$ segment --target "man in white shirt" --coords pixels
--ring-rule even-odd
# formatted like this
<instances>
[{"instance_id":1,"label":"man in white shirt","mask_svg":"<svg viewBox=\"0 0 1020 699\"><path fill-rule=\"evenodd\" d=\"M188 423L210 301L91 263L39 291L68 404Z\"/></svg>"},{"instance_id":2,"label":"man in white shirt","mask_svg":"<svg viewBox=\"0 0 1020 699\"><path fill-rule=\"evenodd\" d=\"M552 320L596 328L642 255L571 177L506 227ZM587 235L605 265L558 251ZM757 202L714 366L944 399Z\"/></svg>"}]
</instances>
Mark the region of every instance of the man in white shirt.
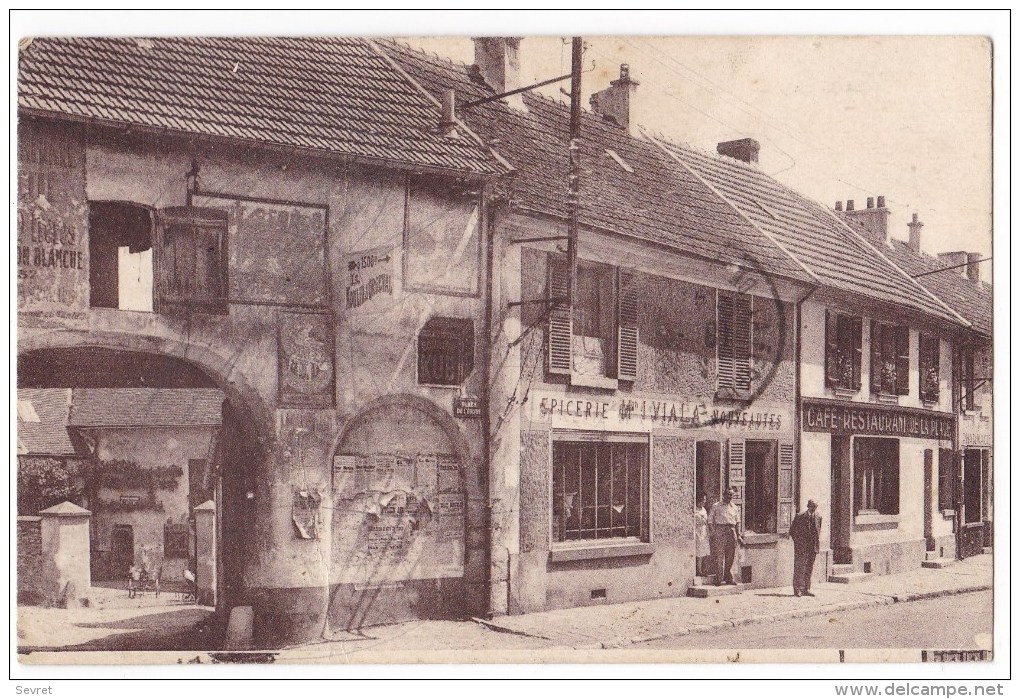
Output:
<instances>
[{"instance_id":1,"label":"man in white shirt","mask_svg":"<svg viewBox=\"0 0 1020 699\"><path fill-rule=\"evenodd\" d=\"M740 521L741 517L740 508L733 502L733 498L736 493L736 488L731 487L723 493L723 499L713 505L708 517L711 537L711 552L716 563L717 585L736 585L731 572L734 561L737 545L743 545L743 540Z\"/></svg>"}]
</instances>

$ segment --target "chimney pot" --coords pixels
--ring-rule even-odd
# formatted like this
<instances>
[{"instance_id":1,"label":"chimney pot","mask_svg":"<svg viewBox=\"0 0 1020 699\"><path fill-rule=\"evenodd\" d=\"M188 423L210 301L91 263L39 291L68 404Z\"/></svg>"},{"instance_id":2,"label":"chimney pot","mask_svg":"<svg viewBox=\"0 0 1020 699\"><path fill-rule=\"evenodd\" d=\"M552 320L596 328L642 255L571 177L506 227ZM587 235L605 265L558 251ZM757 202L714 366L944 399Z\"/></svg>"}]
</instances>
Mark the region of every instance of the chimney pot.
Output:
<instances>
[{"instance_id":1,"label":"chimney pot","mask_svg":"<svg viewBox=\"0 0 1020 699\"><path fill-rule=\"evenodd\" d=\"M855 207L854 200L850 199L848 201L847 199L846 210L849 212L854 211Z\"/></svg>"},{"instance_id":2,"label":"chimney pot","mask_svg":"<svg viewBox=\"0 0 1020 699\"><path fill-rule=\"evenodd\" d=\"M760 143L751 137L717 143L717 151L719 154L749 163L755 163L759 162Z\"/></svg>"},{"instance_id":3,"label":"chimney pot","mask_svg":"<svg viewBox=\"0 0 1020 699\"><path fill-rule=\"evenodd\" d=\"M869 196L866 200L866 208L869 209L874 208L874 198Z\"/></svg>"},{"instance_id":4,"label":"chimney pot","mask_svg":"<svg viewBox=\"0 0 1020 699\"><path fill-rule=\"evenodd\" d=\"M835 211L840 212L843 210L843 205L841 200L837 200L835 204Z\"/></svg>"},{"instance_id":5,"label":"chimney pot","mask_svg":"<svg viewBox=\"0 0 1020 699\"><path fill-rule=\"evenodd\" d=\"M877 198L877 207L880 208L885 208L885 196L880 194Z\"/></svg>"},{"instance_id":6,"label":"chimney pot","mask_svg":"<svg viewBox=\"0 0 1020 699\"><path fill-rule=\"evenodd\" d=\"M875 197L867 197L865 209L855 210L854 200L847 200L845 217L852 220L871 235L889 245L888 226L889 211L883 207L875 208Z\"/></svg>"}]
</instances>

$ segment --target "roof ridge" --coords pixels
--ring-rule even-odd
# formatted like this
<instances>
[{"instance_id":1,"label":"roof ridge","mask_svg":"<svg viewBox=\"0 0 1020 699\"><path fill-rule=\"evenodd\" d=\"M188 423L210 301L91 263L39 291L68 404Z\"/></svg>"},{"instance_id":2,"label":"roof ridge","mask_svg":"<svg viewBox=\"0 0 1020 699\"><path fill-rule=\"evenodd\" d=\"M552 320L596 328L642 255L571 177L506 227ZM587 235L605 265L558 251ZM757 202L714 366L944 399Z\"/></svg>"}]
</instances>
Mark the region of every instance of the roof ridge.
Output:
<instances>
[{"instance_id":1,"label":"roof ridge","mask_svg":"<svg viewBox=\"0 0 1020 699\"><path fill-rule=\"evenodd\" d=\"M753 221L714 186L703 178L691 168L684 163L673 153L653 139L652 143L658 145L661 150L709 189L745 221L763 235L804 271L817 283L821 285L821 280L798 258L770 234Z\"/></svg>"}]
</instances>

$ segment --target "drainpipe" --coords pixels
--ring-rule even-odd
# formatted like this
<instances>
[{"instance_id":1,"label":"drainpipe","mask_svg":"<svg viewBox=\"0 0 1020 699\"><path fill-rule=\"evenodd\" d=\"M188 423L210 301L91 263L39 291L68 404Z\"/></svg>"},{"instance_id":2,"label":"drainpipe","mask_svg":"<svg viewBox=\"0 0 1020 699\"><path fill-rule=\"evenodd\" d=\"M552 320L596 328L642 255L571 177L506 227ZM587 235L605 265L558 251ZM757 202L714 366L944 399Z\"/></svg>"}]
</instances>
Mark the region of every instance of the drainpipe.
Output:
<instances>
[{"instance_id":1,"label":"drainpipe","mask_svg":"<svg viewBox=\"0 0 1020 699\"><path fill-rule=\"evenodd\" d=\"M486 232L486 265L484 291L484 310L482 336L484 340L482 350L483 371L481 393L482 411L483 469L482 480L485 485L486 500L485 511L485 570L484 585L485 613L491 612L492 564L492 502L491 423L490 406L492 371L491 361L492 355L493 281L495 228L494 221L496 216L490 215L489 186L483 186L481 213L483 228Z\"/></svg>"}]
</instances>

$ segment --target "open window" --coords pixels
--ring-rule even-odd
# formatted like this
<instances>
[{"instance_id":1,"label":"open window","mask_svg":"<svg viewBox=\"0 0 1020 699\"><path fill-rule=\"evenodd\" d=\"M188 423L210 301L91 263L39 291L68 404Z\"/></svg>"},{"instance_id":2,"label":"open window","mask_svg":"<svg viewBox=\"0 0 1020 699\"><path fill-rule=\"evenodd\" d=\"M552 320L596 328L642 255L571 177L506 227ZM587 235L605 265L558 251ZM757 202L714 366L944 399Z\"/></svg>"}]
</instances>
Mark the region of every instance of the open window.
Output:
<instances>
[{"instance_id":1,"label":"open window","mask_svg":"<svg viewBox=\"0 0 1020 699\"><path fill-rule=\"evenodd\" d=\"M825 383L827 387L857 392L861 387L862 327L862 318L833 312L826 310L826 322Z\"/></svg>"},{"instance_id":2,"label":"open window","mask_svg":"<svg viewBox=\"0 0 1020 699\"><path fill-rule=\"evenodd\" d=\"M569 271L566 259L561 256L549 256L548 298L558 301L549 312L547 347L548 346L548 373L569 375L577 383L603 378L636 381L638 366L638 300L634 274L630 271L599 263L579 262L577 272L576 297L571 308L564 301L569 295Z\"/></svg>"},{"instance_id":3,"label":"open window","mask_svg":"<svg viewBox=\"0 0 1020 699\"><path fill-rule=\"evenodd\" d=\"M899 396L909 394L909 328L872 321L871 326L871 370L870 381L872 393L879 395Z\"/></svg>"},{"instance_id":4,"label":"open window","mask_svg":"<svg viewBox=\"0 0 1020 699\"><path fill-rule=\"evenodd\" d=\"M228 219L227 212L217 209L195 207L173 207L158 211L158 218L155 269L157 310L164 311L180 307L224 314L227 310L227 263L226 252Z\"/></svg>"},{"instance_id":5,"label":"open window","mask_svg":"<svg viewBox=\"0 0 1020 699\"><path fill-rule=\"evenodd\" d=\"M919 383L920 397L922 401L931 404L938 403L940 395L940 345L937 337L922 334L919 339Z\"/></svg>"},{"instance_id":6,"label":"open window","mask_svg":"<svg viewBox=\"0 0 1020 699\"><path fill-rule=\"evenodd\" d=\"M89 202L90 307L145 311L153 311L153 214L148 207L137 203L110 201Z\"/></svg>"},{"instance_id":7,"label":"open window","mask_svg":"<svg viewBox=\"0 0 1020 699\"><path fill-rule=\"evenodd\" d=\"M728 445L727 473L728 487L736 487L735 501L741 510L745 530L750 533L761 534L783 534L788 532L793 517L794 447L792 442L768 440L753 440L731 439Z\"/></svg>"}]
</instances>

